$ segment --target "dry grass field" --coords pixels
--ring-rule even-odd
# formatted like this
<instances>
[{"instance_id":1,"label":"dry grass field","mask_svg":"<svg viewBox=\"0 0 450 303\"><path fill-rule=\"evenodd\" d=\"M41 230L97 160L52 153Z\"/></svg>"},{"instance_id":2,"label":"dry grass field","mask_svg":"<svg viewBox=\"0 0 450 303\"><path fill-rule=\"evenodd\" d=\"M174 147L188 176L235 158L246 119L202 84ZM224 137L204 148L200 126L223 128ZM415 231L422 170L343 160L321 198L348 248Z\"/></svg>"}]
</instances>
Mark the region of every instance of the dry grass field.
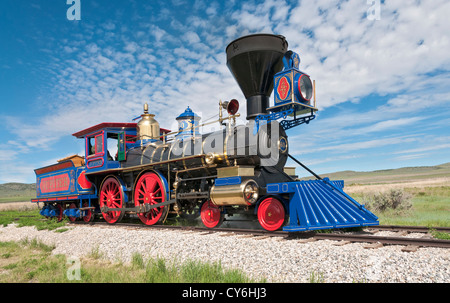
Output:
<instances>
[{"instance_id":1,"label":"dry grass field","mask_svg":"<svg viewBox=\"0 0 450 303\"><path fill-rule=\"evenodd\" d=\"M450 162L439 165L433 166L411 167L407 167L395 169L379 170L366 172L362 171L344 171L320 175L323 177L327 177L333 180L345 180L346 187L353 184L366 185L385 184L417 182L427 182L427 180L437 180L442 178L442 182L444 183L450 179ZM301 178L304 179L312 179L310 178Z\"/></svg>"},{"instance_id":2,"label":"dry grass field","mask_svg":"<svg viewBox=\"0 0 450 303\"><path fill-rule=\"evenodd\" d=\"M386 191L393 189L403 189L414 188L417 190L425 190L425 188L438 187L450 187L450 177L440 177L442 178L418 179L420 180L394 182L378 184L363 184L355 183L345 187L345 192L349 194L365 194L376 193Z\"/></svg>"},{"instance_id":3,"label":"dry grass field","mask_svg":"<svg viewBox=\"0 0 450 303\"><path fill-rule=\"evenodd\" d=\"M0 203L0 211L5 211L14 210L25 211L38 209L37 205L36 203L32 203L28 201L29 202L8 202Z\"/></svg>"}]
</instances>

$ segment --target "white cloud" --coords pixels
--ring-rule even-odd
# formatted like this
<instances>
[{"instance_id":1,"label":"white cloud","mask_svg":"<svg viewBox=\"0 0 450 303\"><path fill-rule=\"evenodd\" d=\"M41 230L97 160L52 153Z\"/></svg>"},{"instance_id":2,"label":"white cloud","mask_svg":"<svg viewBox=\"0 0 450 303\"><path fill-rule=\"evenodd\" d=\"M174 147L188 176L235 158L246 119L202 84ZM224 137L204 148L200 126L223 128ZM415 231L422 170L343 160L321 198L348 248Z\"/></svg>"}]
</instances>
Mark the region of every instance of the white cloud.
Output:
<instances>
[{"instance_id":1,"label":"white cloud","mask_svg":"<svg viewBox=\"0 0 450 303\"><path fill-rule=\"evenodd\" d=\"M163 40L163 38L167 36L167 32L159 27L155 25L150 24L149 26L148 26L150 30L150 34L153 35L157 43Z\"/></svg>"},{"instance_id":2,"label":"white cloud","mask_svg":"<svg viewBox=\"0 0 450 303\"><path fill-rule=\"evenodd\" d=\"M414 153L424 152L426 151L427 152L435 150L449 150L450 152L450 144L446 143L447 144L440 144L436 145L432 144L435 142L428 142L429 146L425 146L425 147L411 149L403 150L396 152L392 153L395 154ZM447 140L450 139L450 138L447 138Z\"/></svg>"},{"instance_id":3,"label":"white cloud","mask_svg":"<svg viewBox=\"0 0 450 303\"><path fill-rule=\"evenodd\" d=\"M418 140L416 138L402 137L394 137L392 138L386 138L357 142L347 143L321 147L308 149L303 151L303 153L313 153L325 151L332 151L337 153L356 152L360 150L374 148L378 148L390 145L394 145L408 143L413 142Z\"/></svg>"},{"instance_id":4,"label":"white cloud","mask_svg":"<svg viewBox=\"0 0 450 303\"><path fill-rule=\"evenodd\" d=\"M299 52L302 58L302 68L317 80L318 104L322 109L348 100L355 101L371 93L389 93L424 85L430 78L424 74L439 68L449 68L450 56L447 51L450 40L448 32L450 5L445 1L434 1L433 4L413 1L398 3L385 2L381 7L381 21L372 21L364 18L369 6L362 1L301 1L294 7L283 0L268 0L257 4L245 3L229 17L222 16L227 21L221 30L211 25L219 25L222 20L216 17L201 18L195 15L188 17L189 23L183 24L183 29L189 29L180 36L189 44L184 45L160 25L149 23L140 24L155 40L153 47L142 47L138 41L131 41L128 36L121 50L99 41L85 45L85 53L81 52L77 59L70 62L73 67L58 65L61 75L58 80L62 97L70 93L68 102L94 103L103 102L105 98L114 99L141 95L137 91L148 92L147 85L156 86L160 93L152 92L158 96L163 97L183 95L188 100L198 100L201 95L215 96L204 89L203 83L209 77L215 81L208 85L218 91L240 93L226 68L218 65L224 64L224 48L229 41L220 37L224 32L229 39L248 33L267 31L285 35L292 49ZM407 95L389 100L386 110L404 112L429 106L430 102L436 103L436 99L425 102L420 98L410 99ZM366 116L378 124L368 127L367 131L385 128L388 122L376 122L381 114L368 112ZM205 7L196 3L193 10L217 9L217 2ZM218 48L190 48L190 44L199 45L203 41ZM168 43L179 45L171 51L166 51L164 46ZM108 30L114 30L114 24L108 21L102 26ZM438 99L442 103L449 99L448 91ZM401 118L397 123L413 122ZM176 1L175 6L184 5L183 1ZM229 83L230 87L225 87L222 82ZM179 70L172 69L173 63ZM201 76L207 70L207 77ZM221 58L219 63L213 58ZM195 88L191 93L188 88ZM175 101L163 100L170 103Z\"/></svg>"},{"instance_id":5,"label":"white cloud","mask_svg":"<svg viewBox=\"0 0 450 303\"><path fill-rule=\"evenodd\" d=\"M419 154L415 154L400 156L393 158L394 161L407 161L417 159L424 158L430 156L426 153L423 153Z\"/></svg>"},{"instance_id":6,"label":"white cloud","mask_svg":"<svg viewBox=\"0 0 450 303\"><path fill-rule=\"evenodd\" d=\"M185 41L186 41L190 44L195 44L201 41L200 40L200 39L196 32L188 31L190 32L185 33L184 37L183 37Z\"/></svg>"},{"instance_id":7,"label":"white cloud","mask_svg":"<svg viewBox=\"0 0 450 303\"><path fill-rule=\"evenodd\" d=\"M15 159L16 157L17 151L13 149L0 149L0 161L11 161Z\"/></svg>"},{"instance_id":8,"label":"white cloud","mask_svg":"<svg viewBox=\"0 0 450 303\"><path fill-rule=\"evenodd\" d=\"M404 126L414 124L426 118L424 117L413 117L411 118L403 118L391 120L382 121L374 124L367 127L355 129L352 131L353 135L364 134L389 130L396 129L396 128Z\"/></svg>"},{"instance_id":9,"label":"white cloud","mask_svg":"<svg viewBox=\"0 0 450 303\"><path fill-rule=\"evenodd\" d=\"M368 7L365 2L357 1L338 2L334 1L302 1L299 6L291 11L289 22L280 24L277 28L280 33L285 33L291 48L300 52L304 69L317 79L319 104L322 108L373 93L390 93L415 86L425 74L438 68L449 69L450 57L444 50L450 45L449 34L445 29L450 26L448 19L449 5L447 1L438 1L431 3L409 1L398 3L398 7L389 0L381 6L382 16L380 21L372 21L363 17Z\"/></svg>"},{"instance_id":10,"label":"white cloud","mask_svg":"<svg viewBox=\"0 0 450 303\"><path fill-rule=\"evenodd\" d=\"M116 28L115 24L111 21L108 22L107 21L104 25L103 23L103 27L106 29L104 30L110 31L114 30Z\"/></svg>"},{"instance_id":11,"label":"white cloud","mask_svg":"<svg viewBox=\"0 0 450 303\"><path fill-rule=\"evenodd\" d=\"M128 52L130 53L134 53L138 50L139 46L136 42L131 42L127 43L127 44L124 49Z\"/></svg>"},{"instance_id":12,"label":"white cloud","mask_svg":"<svg viewBox=\"0 0 450 303\"><path fill-rule=\"evenodd\" d=\"M339 162L345 160L352 160L357 159L362 157L364 155L358 154L353 154L351 155L335 156L323 158L309 160L303 161L305 162L304 164L308 166L312 165L316 165L325 163L334 162L334 163Z\"/></svg>"}]
</instances>

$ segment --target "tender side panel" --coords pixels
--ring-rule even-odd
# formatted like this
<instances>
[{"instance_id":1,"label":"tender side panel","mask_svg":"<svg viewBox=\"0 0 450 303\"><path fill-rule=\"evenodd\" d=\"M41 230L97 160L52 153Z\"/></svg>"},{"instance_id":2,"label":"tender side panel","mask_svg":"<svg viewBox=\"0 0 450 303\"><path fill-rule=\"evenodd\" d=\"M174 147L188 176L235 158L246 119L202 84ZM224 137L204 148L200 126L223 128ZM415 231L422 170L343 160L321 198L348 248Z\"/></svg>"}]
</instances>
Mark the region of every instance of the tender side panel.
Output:
<instances>
[{"instance_id":1,"label":"tender side panel","mask_svg":"<svg viewBox=\"0 0 450 303\"><path fill-rule=\"evenodd\" d=\"M79 195L91 194L95 193L93 184L88 179L85 175L85 166L79 167L75 167L71 161L70 161L35 170L36 174L36 199L31 200L34 202L59 201L77 199Z\"/></svg>"}]
</instances>

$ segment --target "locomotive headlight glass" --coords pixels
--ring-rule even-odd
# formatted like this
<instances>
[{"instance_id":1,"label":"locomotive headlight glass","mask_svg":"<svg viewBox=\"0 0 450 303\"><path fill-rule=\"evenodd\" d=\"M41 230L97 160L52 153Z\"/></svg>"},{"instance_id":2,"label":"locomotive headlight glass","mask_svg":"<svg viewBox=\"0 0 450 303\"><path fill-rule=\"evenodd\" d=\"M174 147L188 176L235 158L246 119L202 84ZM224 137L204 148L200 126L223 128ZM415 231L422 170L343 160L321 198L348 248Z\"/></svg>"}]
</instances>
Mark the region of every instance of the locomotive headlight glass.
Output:
<instances>
[{"instance_id":1,"label":"locomotive headlight glass","mask_svg":"<svg viewBox=\"0 0 450 303\"><path fill-rule=\"evenodd\" d=\"M258 189L258 185L253 181L251 181L247 183L244 188L244 197L247 203L252 204L256 203L257 200L259 196Z\"/></svg>"},{"instance_id":2,"label":"locomotive headlight glass","mask_svg":"<svg viewBox=\"0 0 450 303\"><path fill-rule=\"evenodd\" d=\"M298 89L300 93L302 98L306 101L310 101L312 97L313 93L313 85L311 80L309 76L305 74L302 74L299 79L298 84Z\"/></svg>"}]
</instances>

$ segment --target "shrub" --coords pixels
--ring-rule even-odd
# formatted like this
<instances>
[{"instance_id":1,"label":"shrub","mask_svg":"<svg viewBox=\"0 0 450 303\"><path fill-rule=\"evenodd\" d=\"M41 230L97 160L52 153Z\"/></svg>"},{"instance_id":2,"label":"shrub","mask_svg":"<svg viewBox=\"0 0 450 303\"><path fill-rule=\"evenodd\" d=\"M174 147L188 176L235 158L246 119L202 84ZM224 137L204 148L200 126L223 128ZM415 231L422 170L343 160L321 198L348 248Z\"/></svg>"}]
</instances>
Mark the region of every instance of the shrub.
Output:
<instances>
[{"instance_id":1,"label":"shrub","mask_svg":"<svg viewBox=\"0 0 450 303\"><path fill-rule=\"evenodd\" d=\"M374 196L365 197L366 203L366 207L370 210L376 212L383 212L391 210L398 212L406 211L411 209L412 205L411 198L412 200L412 195L399 189L391 189L391 190L373 195Z\"/></svg>"}]
</instances>

